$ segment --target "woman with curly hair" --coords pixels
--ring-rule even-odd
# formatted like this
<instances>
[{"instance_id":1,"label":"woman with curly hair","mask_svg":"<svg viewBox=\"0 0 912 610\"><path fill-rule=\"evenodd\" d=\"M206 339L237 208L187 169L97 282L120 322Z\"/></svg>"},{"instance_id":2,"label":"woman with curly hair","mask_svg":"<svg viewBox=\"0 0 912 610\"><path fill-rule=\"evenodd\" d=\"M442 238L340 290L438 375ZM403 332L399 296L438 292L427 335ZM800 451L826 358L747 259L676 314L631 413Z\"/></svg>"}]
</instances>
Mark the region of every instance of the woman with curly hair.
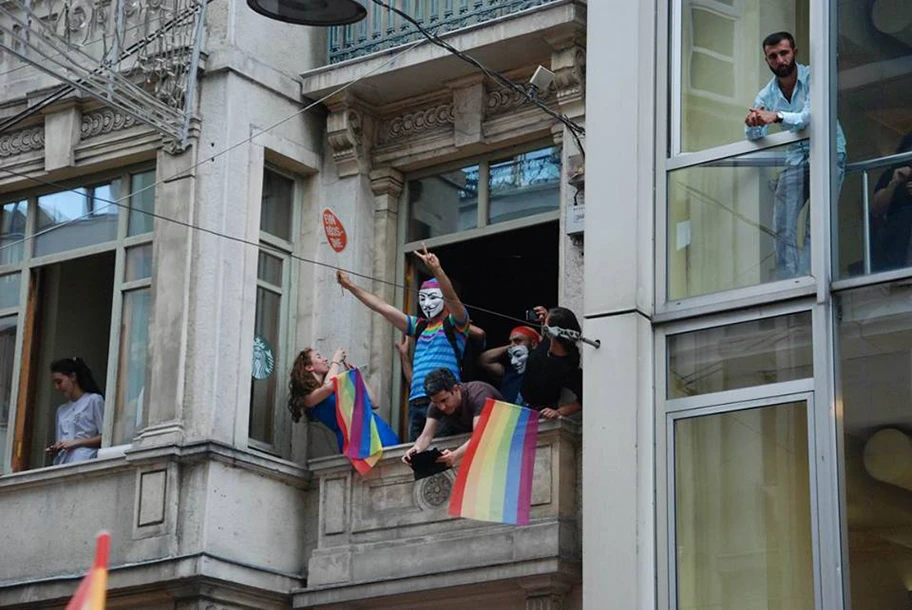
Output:
<instances>
[{"instance_id":1,"label":"woman with curly hair","mask_svg":"<svg viewBox=\"0 0 912 610\"><path fill-rule=\"evenodd\" d=\"M348 368L345 350L341 348L337 349L330 362L320 352L311 348L305 348L295 359L290 375L288 406L294 422L299 422L304 415L308 420L321 422L335 434L340 453L343 449L344 439L336 417L336 399L332 379ZM383 447L398 444L398 439L390 427L374 413ZM369 386L365 385L372 403L374 402Z\"/></svg>"}]
</instances>

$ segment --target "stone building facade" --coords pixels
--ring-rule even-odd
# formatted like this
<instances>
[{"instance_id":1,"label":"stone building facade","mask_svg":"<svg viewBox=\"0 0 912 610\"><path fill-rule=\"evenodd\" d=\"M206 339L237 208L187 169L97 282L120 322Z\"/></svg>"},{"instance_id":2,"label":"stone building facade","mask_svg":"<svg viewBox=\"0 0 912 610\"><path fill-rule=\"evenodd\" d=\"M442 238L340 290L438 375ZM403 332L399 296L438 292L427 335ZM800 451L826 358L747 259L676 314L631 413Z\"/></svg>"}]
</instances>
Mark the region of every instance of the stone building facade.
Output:
<instances>
[{"instance_id":1,"label":"stone building facade","mask_svg":"<svg viewBox=\"0 0 912 610\"><path fill-rule=\"evenodd\" d=\"M584 195L568 179L582 167L582 156L565 127L435 46L408 40L342 54L337 47L353 31L304 28L269 21L233 0L208 5L189 147L183 151L143 122L81 94L70 94L0 135L0 238L0 344L0 531L0 607L63 608L90 560L93 534L104 528L113 534L108 607L137 609L330 608L409 608L420 605L552 609L581 607L581 429L571 422L543 425L538 444L531 527L518 528L451 519L445 512L453 477L442 475L416 483L399 460L406 447L389 450L370 476L361 478L334 452L331 437L316 423L293 424L285 406L287 373L299 349L345 346L379 396L380 413L398 429L404 426L404 390L391 327L337 288L332 267L348 268L364 286L403 308L416 309L409 291L422 278L411 254L423 241L439 255L489 330L489 342L502 341L524 309L540 304L582 308L583 236L564 225ZM553 110L585 123L586 3L579 0L508 2L510 10L482 13L452 27L446 40L519 83L541 65L555 72L554 86L539 95ZM86 359L106 393L103 447L94 461L51 467L42 449L54 435L54 409L63 401L50 390L49 361L77 355ZM13 116L53 91L58 82L4 52L0 62L0 118ZM330 208L345 225L348 243L340 254L330 248L321 222L323 208ZM254 344L269 353L266 375L252 378ZM101 7L81 7L93 16L84 27L101 27ZM141 16L158 9L161 3L138 3Z\"/></svg>"}]
</instances>

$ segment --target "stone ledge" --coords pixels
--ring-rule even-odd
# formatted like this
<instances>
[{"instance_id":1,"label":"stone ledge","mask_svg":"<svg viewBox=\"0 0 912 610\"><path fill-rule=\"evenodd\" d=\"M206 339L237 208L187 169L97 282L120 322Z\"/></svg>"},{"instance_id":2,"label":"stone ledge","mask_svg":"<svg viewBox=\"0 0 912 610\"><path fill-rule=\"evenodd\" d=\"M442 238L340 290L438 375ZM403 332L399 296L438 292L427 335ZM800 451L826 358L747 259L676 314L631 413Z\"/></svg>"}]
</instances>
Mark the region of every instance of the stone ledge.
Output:
<instances>
[{"instance_id":1,"label":"stone ledge","mask_svg":"<svg viewBox=\"0 0 912 610\"><path fill-rule=\"evenodd\" d=\"M382 65L408 45L400 46L381 52L315 69L301 74L301 91L305 98L318 98L345 84L370 74L350 90L370 104L381 104L424 93L442 81L462 78L476 70L444 50L426 41L386 66ZM442 35L444 39L458 49L472 52L473 56L491 69L504 70L529 60L550 58L551 47L544 39L544 33L556 34L563 28L585 28L586 5L578 0L558 0L530 10L509 15ZM408 70L408 78L401 74Z\"/></svg>"},{"instance_id":2,"label":"stone ledge","mask_svg":"<svg viewBox=\"0 0 912 610\"><path fill-rule=\"evenodd\" d=\"M504 588L515 588L517 579L558 575L577 582L581 580L581 565L579 561L560 558L550 558L537 560L460 570L445 570L431 577L425 575L338 587L315 590L309 589L293 590L294 608L311 608L393 596L413 596L416 605L427 606L427 591L434 591L437 596L442 589L454 589L467 586L473 590L486 583L503 583ZM407 603L408 597L398 600Z\"/></svg>"},{"instance_id":3,"label":"stone ledge","mask_svg":"<svg viewBox=\"0 0 912 610\"><path fill-rule=\"evenodd\" d=\"M281 573L267 568L245 564L209 553L201 552L110 567L108 578L109 603L114 605L118 598L141 594L145 591L179 590L201 585L227 587L243 595L261 599L268 598L281 607L287 606L289 592L298 588L304 575ZM81 572L52 577L0 583L0 607L13 606L45 608L49 602L57 601L62 604L72 595L85 573Z\"/></svg>"}]
</instances>

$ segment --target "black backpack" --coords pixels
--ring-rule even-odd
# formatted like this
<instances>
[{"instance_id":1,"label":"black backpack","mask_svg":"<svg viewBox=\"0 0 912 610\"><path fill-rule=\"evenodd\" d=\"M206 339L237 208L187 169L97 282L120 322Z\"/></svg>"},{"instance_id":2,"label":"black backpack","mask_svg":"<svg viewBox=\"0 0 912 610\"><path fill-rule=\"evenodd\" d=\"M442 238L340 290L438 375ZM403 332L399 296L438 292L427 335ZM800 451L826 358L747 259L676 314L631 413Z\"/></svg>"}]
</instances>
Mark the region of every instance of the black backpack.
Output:
<instances>
[{"instance_id":1,"label":"black backpack","mask_svg":"<svg viewBox=\"0 0 912 610\"><path fill-rule=\"evenodd\" d=\"M478 341L473 339L469 333L466 338L465 348L460 359L456 331L448 314L443 320L443 326L446 337L459 361L460 377L461 382L477 380L479 375L478 366L480 355L484 348ZM429 322L428 318L419 318L416 324L414 336L418 339L426 328Z\"/></svg>"}]
</instances>

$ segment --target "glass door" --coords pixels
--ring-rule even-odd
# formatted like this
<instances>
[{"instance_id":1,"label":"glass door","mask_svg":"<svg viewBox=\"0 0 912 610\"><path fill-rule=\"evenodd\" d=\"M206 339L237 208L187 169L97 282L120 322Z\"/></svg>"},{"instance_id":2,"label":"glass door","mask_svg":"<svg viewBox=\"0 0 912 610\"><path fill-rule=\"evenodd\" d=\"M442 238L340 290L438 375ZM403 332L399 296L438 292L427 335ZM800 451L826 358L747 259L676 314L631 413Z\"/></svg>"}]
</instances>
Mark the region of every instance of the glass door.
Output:
<instances>
[{"instance_id":1,"label":"glass door","mask_svg":"<svg viewBox=\"0 0 912 610\"><path fill-rule=\"evenodd\" d=\"M710 608L719 609L788 608L794 610L815 609L815 520L813 516L813 454L812 393L792 395L669 413L667 421L668 464L670 607L682 609Z\"/></svg>"}]
</instances>

